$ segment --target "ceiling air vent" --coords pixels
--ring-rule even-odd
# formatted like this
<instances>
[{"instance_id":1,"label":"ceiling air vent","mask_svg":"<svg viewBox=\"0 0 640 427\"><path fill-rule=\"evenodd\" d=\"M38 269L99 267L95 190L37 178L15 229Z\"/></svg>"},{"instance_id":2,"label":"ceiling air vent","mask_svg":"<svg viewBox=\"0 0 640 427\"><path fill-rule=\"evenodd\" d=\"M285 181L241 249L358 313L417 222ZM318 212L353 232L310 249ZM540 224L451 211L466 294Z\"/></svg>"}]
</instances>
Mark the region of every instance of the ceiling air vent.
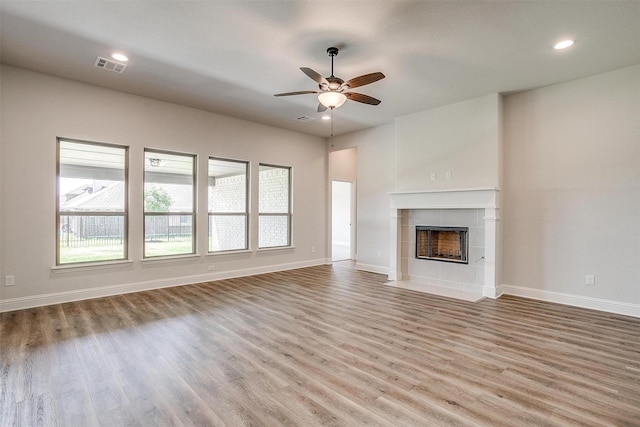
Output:
<instances>
[{"instance_id":1,"label":"ceiling air vent","mask_svg":"<svg viewBox=\"0 0 640 427\"><path fill-rule=\"evenodd\" d=\"M305 122L309 122L315 120L315 119L316 118L303 115L304 116L297 117L296 120L298 121Z\"/></svg>"},{"instance_id":2,"label":"ceiling air vent","mask_svg":"<svg viewBox=\"0 0 640 427\"><path fill-rule=\"evenodd\" d=\"M123 73L127 66L127 65L101 57L97 57L95 64L96 67L112 71L119 73Z\"/></svg>"}]
</instances>

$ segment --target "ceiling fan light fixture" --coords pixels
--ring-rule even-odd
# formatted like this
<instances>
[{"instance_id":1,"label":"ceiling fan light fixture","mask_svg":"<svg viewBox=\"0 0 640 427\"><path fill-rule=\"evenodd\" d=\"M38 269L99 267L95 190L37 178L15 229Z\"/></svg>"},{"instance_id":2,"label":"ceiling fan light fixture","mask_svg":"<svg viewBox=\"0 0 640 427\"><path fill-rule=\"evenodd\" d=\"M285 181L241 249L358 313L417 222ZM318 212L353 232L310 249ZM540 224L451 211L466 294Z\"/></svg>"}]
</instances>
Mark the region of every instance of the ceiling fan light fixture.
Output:
<instances>
[{"instance_id":1,"label":"ceiling fan light fixture","mask_svg":"<svg viewBox=\"0 0 640 427\"><path fill-rule=\"evenodd\" d=\"M346 102L347 98L343 93L331 91L326 91L328 92L323 92L318 95L318 101L323 105L328 108L338 108Z\"/></svg>"}]
</instances>

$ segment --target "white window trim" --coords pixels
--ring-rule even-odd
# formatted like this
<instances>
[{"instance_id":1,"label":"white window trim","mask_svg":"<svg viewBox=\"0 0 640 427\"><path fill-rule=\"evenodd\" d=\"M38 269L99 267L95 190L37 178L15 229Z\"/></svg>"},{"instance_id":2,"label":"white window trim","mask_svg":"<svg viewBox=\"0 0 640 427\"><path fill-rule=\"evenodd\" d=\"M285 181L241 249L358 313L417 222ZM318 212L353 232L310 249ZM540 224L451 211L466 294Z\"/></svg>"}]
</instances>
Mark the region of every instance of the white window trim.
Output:
<instances>
[{"instance_id":1,"label":"white window trim","mask_svg":"<svg viewBox=\"0 0 640 427\"><path fill-rule=\"evenodd\" d=\"M259 244L260 239L258 235L258 251L285 249L294 247L293 244L293 166L286 166L264 163L259 163L258 169L263 166L286 169L288 170L288 213L261 213L258 207L258 224L261 216L288 216L288 235L287 239L288 245L278 246L260 247ZM258 195L260 190L260 185L258 185ZM259 235L259 228L258 233Z\"/></svg>"},{"instance_id":2,"label":"white window trim","mask_svg":"<svg viewBox=\"0 0 640 427\"><path fill-rule=\"evenodd\" d=\"M52 268L52 271L74 269L85 267L92 269L101 266L111 267L118 264L128 264L132 261L129 260L129 146L124 145L93 141L81 140L73 138L57 137L56 140L56 209L55 213L56 217L56 233L55 264ZM99 146L122 149L124 153L124 209L122 213L109 212L110 216L122 216L124 221L123 252L123 258L109 259L101 261L92 261L67 263L61 264L60 260L61 245L59 225L60 226L60 216L71 216L81 214L88 217L91 212L61 212L60 207L60 143L63 142ZM99 210L94 212L100 214Z\"/></svg>"},{"instance_id":3,"label":"white window trim","mask_svg":"<svg viewBox=\"0 0 640 427\"><path fill-rule=\"evenodd\" d=\"M167 150L150 148L144 148L143 153L143 205L142 209L143 217L143 242L142 261L170 259L176 259L201 256L197 252L198 243L197 234L197 166L198 158L197 154ZM145 176L147 170L146 161L146 152L188 157L192 157L192 162L193 166L192 171L192 210L188 212L146 212L144 208L144 187L146 183ZM145 227L147 215L154 216L192 216L192 246L193 252L189 253L172 255L166 255L148 256L145 254L146 250L146 232Z\"/></svg>"},{"instance_id":4,"label":"white window trim","mask_svg":"<svg viewBox=\"0 0 640 427\"><path fill-rule=\"evenodd\" d=\"M76 263L70 264L72 263L53 266L51 267L51 271L55 273L67 272L74 271L87 271L105 269L119 268L131 266L133 264L133 260L127 259L125 260L119 260L96 262Z\"/></svg>"},{"instance_id":5,"label":"white window trim","mask_svg":"<svg viewBox=\"0 0 640 427\"><path fill-rule=\"evenodd\" d=\"M250 180L251 175L250 173L251 165L250 161L212 156L208 156L207 167L209 160L215 160L236 163L240 163L245 165L245 212L212 212L208 209L210 201L207 199L207 254L220 254L233 252L238 253L242 251L250 251L250 229L251 218L250 211L250 189L251 191ZM211 216L245 216L245 248L239 249L220 250L214 251L209 250L210 244L209 238L210 234L210 220ZM209 184L207 180L207 198L209 193ZM209 179L209 172L207 169L207 179Z\"/></svg>"}]
</instances>

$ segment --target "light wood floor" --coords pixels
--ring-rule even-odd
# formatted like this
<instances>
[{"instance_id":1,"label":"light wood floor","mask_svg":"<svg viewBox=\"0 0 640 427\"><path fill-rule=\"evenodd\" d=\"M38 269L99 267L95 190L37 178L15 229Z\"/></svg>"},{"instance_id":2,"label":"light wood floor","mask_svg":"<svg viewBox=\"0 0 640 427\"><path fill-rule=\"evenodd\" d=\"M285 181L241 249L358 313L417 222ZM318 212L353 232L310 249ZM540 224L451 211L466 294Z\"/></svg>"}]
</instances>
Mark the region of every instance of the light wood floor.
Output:
<instances>
[{"instance_id":1,"label":"light wood floor","mask_svg":"<svg viewBox=\"0 0 640 427\"><path fill-rule=\"evenodd\" d=\"M335 265L132 294L0 314L0 426L122 426L126 425L327 426L382 425L404 426L467 425L496 426L611 426L640 426L640 319L511 297L472 303L382 286L386 277Z\"/></svg>"}]
</instances>

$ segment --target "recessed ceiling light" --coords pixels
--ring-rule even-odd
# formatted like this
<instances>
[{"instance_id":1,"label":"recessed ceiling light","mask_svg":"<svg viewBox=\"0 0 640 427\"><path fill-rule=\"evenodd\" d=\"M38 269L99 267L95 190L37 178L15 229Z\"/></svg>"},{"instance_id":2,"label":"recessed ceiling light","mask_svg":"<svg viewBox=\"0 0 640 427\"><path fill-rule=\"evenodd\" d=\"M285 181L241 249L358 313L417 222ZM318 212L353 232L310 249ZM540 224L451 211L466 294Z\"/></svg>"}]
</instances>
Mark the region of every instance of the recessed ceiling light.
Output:
<instances>
[{"instance_id":1,"label":"recessed ceiling light","mask_svg":"<svg viewBox=\"0 0 640 427\"><path fill-rule=\"evenodd\" d=\"M329 120L332 118L328 115L323 115L322 118L322 120Z\"/></svg>"},{"instance_id":2,"label":"recessed ceiling light","mask_svg":"<svg viewBox=\"0 0 640 427\"><path fill-rule=\"evenodd\" d=\"M565 49L573 45L574 44L574 40L569 39L558 42L554 45L554 49L558 50Z\"/></svg>"},{"instance_id":3,"label":"recessed ceiling light","mask_svg":"<svg viewBox=\"0 0 640 427\"><path fill-rule=\"evenodd\" d=\"M121 53L114 53L111 55L113 59L124 62L128 61L128 57Z\"/></svg>"}]
</instances>

